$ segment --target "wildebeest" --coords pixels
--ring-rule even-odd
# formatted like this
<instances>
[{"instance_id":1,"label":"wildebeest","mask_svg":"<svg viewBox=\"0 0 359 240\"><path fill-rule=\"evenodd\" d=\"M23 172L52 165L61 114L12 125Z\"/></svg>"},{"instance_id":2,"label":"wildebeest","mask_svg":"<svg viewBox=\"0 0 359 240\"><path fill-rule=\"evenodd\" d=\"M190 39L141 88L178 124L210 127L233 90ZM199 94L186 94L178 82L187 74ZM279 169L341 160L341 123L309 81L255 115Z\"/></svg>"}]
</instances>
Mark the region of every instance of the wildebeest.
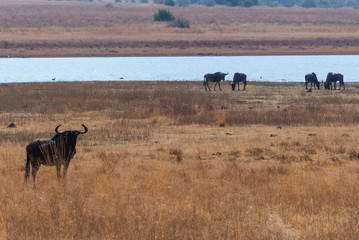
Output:
<instances>
[{"instance_id":1,"label":"wildebeest","mask_svg":"<svg viewBox=\"0 0 359 240\"><path fill-rule=\"evenodd\" d=\"M69 164L76 152L76 142L78 135L87 133L88 129L83 123L82 125L85 131L71 130L67 130L60 132L57 131L61 125L58 125L55 129L56 135L51 138L40 138L35 140L26 146L26 150L27 160L26 159L25 178L25 183L29 177L30 167L30 163L32 168L32 173L34 185L35 187L35 177L41 165L50 166L56 166L57 172L57 177L61 177L61 165L64 165L63 170L63 177L65 178Z\"/></svg>"},{"instance_id":2,"label":"wildebeest","mask_svg":"<svg viewBox=\"0 0 359 240\"><path fill-rule=\"evenodd\" d=\"M314 83L317 88L320 89L320 84L315 73L313 71L312 73L306 74L305 77L305 83L306 89L308 89L308 85L309 81L311 84L311 88L309 89L312 89L312 84Z\"/></svg>"},{"instance_id":3,"label":"wildebeest","mask_svg":"<svg viewBox=\"0 0 359 240\"><path fill-rule=\"evenodd\" d=\"M210 92L211 90L209 86L209 82L215 82L214 90L216 89L217 83L218 85L220 90L222 90L220 86L220 81L224 81L225 80L225 76L229 74L227 73L217 72L213 74L209 73L204 75L204 80L203 84L205 87L206 92L207 90L207 85Z\"/></svg>"},{"instance_id":4,"label":"wildebeest","mask_svg":"<svg viewBox=\"0 0 359 240\"><path fill-rule=\"evenodd\" d=\"M334 82L334 89L336 89L336 82L339 81L339 89L340 91L342 85L344 90L345 88L344 82L343 75L339 73L335 73L329 72L327 75L327 77L325 83L324 82L325 89L333 89L332 83Z\"/></svg>"},{"instance_id":5,"label":"wildebeest","mask_svg":"<svg viewBox=\"0 0 359 240\"><path fill-rule=\"evenodd\" d=\"M240 89L239 83L242 82L243 82L243 91L245 90L247 83L247 78L246 74L242 73L240 73L236 72L233 77L233 83L230 83L231 87L232 85L232 89L234 92L236 84L238 84L238 92Z\"/></svg>"}]
</instances>

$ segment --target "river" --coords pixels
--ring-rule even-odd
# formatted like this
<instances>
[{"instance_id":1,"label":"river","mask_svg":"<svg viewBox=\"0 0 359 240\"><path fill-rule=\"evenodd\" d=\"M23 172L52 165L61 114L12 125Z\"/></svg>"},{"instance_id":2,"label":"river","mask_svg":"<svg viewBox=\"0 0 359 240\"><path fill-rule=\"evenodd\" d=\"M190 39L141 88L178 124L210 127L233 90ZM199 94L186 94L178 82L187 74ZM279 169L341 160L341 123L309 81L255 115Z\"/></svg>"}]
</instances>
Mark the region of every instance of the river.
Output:
<instances>
[{"instance_id":1,"label":"river","mask_svg":"<svg viewBox=\"0 0 359 240\"><path fill-rule=\"evenodd\" d=\"M220 72L230 72L226 79L231 80L235 72L241 72L246 73L248 81L293 82L304 81L304 75L315 71L320 81L325 79L328 72L339 72L343 74L345 82L357 82L359 78L356 75L359 68L359 56L355 55L307 55L303 56L206 56L184 57L111 57L101 58L97 57L87 58L0 58L0 83L29 82L45 82L54 80L57 81L119 81L123 80L134 81L202 81L205 73Z\"/></svg>"}]
</instances>

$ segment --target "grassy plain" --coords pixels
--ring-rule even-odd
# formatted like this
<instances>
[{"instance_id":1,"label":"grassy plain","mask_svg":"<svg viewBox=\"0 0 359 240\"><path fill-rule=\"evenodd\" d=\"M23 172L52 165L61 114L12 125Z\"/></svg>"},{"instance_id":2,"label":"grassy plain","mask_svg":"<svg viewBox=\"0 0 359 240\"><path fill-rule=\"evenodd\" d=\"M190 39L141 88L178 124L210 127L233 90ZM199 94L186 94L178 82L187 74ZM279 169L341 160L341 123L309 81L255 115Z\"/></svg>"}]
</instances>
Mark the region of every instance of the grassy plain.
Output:
<instances>
[{"instance_id":1,"label":"grassy plain","mask_svg":"<svg viewBox=\"0 0 359 240\"><path fill-rule=\"evenodd\" d=\"M53 56L57 57L80 56L152 56L217 54L222 55L262 55L285 54L359 54L359 27L357 23L359 13L358 9L318 9L258 7L248 8L218 6L210 7L194 5L183 7L167 7L163 5L151 4L112 3L113 8L105 7L108 2L98 3L84 3L61 1L48 1L42 0L24 1L0 1L0 57L46 57ZM153 14L160 8L168 8L176 18L182 17L189 20L191 28L185 29L168 27L167 23L153 22Z\"/></svg>"},{"instance_id":2,"label":"grassy plain","mask_svg":"<svg viewBox=\"0 0 359 240\"><path fill-rule=\"evenodd\" d=\"M0 84L0 180L0 239L9 239L357 239L359 235L359 152L357 145L359 138L359 84L347 84L345 91L314 90L310 93L306 92L302 83L249 83L246 91L230 91L230 86L223 86L223 91L205 92L201 82L84 82L60 83ZM78 137L77 153L71 162L66 183L56 179L55 167L40 167L37 178L37 188L33 190L31 181L24 185L25 146L36 137L51 137L57 124L62 124L62 129L81 129L81 123L88 125L89 133ZM11 123L15 123L17 128L6 128Z\"/></svg>"}]
</instances>

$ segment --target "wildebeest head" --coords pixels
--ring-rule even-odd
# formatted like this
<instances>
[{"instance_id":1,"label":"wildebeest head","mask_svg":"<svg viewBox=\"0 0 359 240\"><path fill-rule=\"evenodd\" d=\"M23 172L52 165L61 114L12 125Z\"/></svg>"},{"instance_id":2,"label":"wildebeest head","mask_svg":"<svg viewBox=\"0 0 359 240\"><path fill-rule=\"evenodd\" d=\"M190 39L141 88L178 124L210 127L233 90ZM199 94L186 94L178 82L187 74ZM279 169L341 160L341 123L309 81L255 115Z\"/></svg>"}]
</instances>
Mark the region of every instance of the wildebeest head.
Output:
<instances>
[{"instance_id":1,"label":"wildebeest head","mask_svg":"<svg viewBox=\"0 0 359 240\"><path fill-rule=\"evenodd\" d=\"M332 72L328 72L326 80L326 82L330 82L333 74Z\"/></svg>"},{"instance_id":2,"label":"wildebeest head","mask_svg":"<svg viewBox=\"0 0 359 240\"><path fill-rule=\"evenodd\" d=\"M56 135L51 139L56 142L57 148L61 152L60 154L64 157L72 157L76 152L75 148L78 135L87 133L88 129L83 123L82 125L85 131L71 130L67 130L60 132L58 130L61 125L58 125L55 129Z\"/></svg>"},{"instance_id":3,"label":"wildebeest head","mask_svg":"<svg viewBox=\"0 0 359 240\"><path fill-rule=\"evenodd\" d=\"M325 89L330 89L331 81L332 81L332 77L333 73L331 72L330 71L327 75L326 81L325 81L324 85Z\"/></svg>"},{"instance_id":4,"label":"wildebeest head","mask_svg":"<svg viewBox=\"0 0 359 240\"><path fill-rule=\"evenodd\" d=\"M325 81L324 84L324 88L328 90L330 89L330 85L328 81Z\"/></svg>"},{"instance_id":5,"label":"wildebeest head","mask_svg":"<svg viewBox=\"0 0 359 240\"><path fill-rule=\"evenodd\" d=\"M312 71L313 84L314 82L319 90L320 88L320 83L317 78L316 74L313 72Z\"/></svg>"},{"instance_id":6,"label":"wildebeest head","mask_svg":"<svg viewBox=\"0 0 359 240\"><path fill-rule=\"evenodd\" d=\"M232 91L236 90L235 89L236 84L234 83L230 83L230 84L232 87Z\"/></svg>"},{"instance_id":7,"label":"wildebeest head","mask_svg":"<svg viewBox=\"0 0 359 240\"><path fill-rule=\"evenodd\" d=\"M227 73L217 72L215 73L214 73L217 79L220 79L218 80L222 81L220 80L225 81L225 76L228 75L228 71Z\"/></svg>"}]
</instances>

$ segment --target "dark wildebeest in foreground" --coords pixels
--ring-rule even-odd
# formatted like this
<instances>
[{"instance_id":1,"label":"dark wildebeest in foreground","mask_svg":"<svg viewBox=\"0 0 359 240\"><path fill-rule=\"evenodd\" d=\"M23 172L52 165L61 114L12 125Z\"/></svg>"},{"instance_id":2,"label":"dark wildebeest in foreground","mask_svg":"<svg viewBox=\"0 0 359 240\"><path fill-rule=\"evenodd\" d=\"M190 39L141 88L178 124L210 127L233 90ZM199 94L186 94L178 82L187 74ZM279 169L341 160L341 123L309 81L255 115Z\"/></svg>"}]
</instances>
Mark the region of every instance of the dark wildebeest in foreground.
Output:
<instances>
[{"instance_id":1,"label":"dark wildebeest in foreground","mask_svg":"<svg viewBox=\"0 0 359 240\"><path fill-rule=\"evenodd\" d=\"M57 177L61 177L61 165L64 165L63 170L63 177L65 178L69 164L76 152L76 142L78 135L87 133L88 129L83 123L82 125L84 129L83 132L76 130L67 130L60 132L58 130L61 125L58 125L55 129L56 135L51 138L40 138L35 140L26 146L26 150L27 158L26 162L25 177L25 183L29 177L30 167L30 163L32 168L32 173L34 185L35 187L35 177L41 165L50 166L56 166L57 172Z\"/></svg>"},{"instance_id":2,"label":"dark wildebeest in foreground","mask_svg":"<svg viewBox=\"0 0 359 240\"><path fill-rule=\"evenodd\" d=\"M309 89L312 89L313 82L316 87L317 85L317 89L320 89L320 84L315 73L314 72L312 73L306 74L305 77L305 83L306 89L308 89L308 85L309 81L311 84L311 88Z\"/></svg>"},{"instance_id":3,"label":"dark wildebeest in foreground","mask_svg":"<svg viewBox=\"0 0 359 240\"><path fill-rule=\"evenodd\" d=\"M343 85L343 89L345 89L344 81L343 76L343 75L339 73L335 73L329 72L327 75L327 77L325 83L324 82L325 89L333 89L332 83L334 82L334 88L336 91L336 82L339 81L339 91Z\"/></svg>"},{"instance_id":4,"label":"dark wildebeest in foreground","mask_svg":"<svg viewBox=\"0 0 359 240\"><path fill-rule=\"evenodd\" d=\"M214 92L218 83L218 85L220 90L222 90L220 86L220 81L224 81L225 80L225 76L229 74L227 73L217 72L213 74L209 73L204 75L204 80L203 84L205 87L206 92L207 90L207 85L210 92L211 90L209 86L209 82L215 82L214 90Z\"/></svg>"},{"instance_id":5,"label":"dark wildebeest in foreground","mask_svg":"<svg viewBox=\"0 0 359 240\"><path fill-rule=\"evenodd\" d=\"M236 84L238 84L238 92L240 89L239 83L242 82L243 82L243 91L245 90L247 83L247 78L246 74L242 73L240 73L236 72L233 77L233 83L230 83L231 87L232 85L232 89L234 92Z\"/></svg>"}]
</instances>

